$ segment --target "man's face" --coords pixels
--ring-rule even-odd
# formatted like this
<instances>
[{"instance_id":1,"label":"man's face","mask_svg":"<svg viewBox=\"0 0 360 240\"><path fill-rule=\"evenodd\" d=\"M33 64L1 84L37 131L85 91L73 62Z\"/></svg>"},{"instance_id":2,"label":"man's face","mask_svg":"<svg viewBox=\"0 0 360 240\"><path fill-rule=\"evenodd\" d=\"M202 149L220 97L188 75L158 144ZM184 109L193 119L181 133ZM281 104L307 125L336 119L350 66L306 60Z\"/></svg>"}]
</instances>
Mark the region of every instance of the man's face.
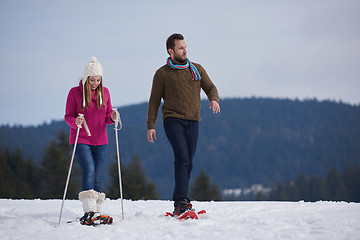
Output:
<instances>
[{"instance_id":1,"label":"man's face","mask_svg":"<svg viewBox=\"0 0 360 240\"><path fill-rule=\"evenodd\" d=\"M178 40L176 39L174 43L175 43L175 45L174 50L170 49L169 52L172 60L178 62L182 62L186 61L187 56L186 45L185 41L183 40Z\"/></svg>"}]
</instances>

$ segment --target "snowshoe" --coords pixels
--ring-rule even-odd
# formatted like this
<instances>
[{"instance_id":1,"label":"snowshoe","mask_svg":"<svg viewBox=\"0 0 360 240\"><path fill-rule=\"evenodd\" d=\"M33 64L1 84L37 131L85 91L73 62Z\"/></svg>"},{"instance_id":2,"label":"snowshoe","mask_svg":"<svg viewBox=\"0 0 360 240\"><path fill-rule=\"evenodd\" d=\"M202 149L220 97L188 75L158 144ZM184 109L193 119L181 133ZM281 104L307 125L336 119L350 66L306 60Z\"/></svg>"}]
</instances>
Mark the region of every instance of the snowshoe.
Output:
<instances>
[{"instance_id":1,"label":"snowshoe","mask_svg":"<svg viewBox=\"0 0 360 240\"><path fill-rule=\"evenodd\" d=\"M192 208L192 204L186 199L185 199L181 201L176 201L174 204L174 209L173 213L167 212L166 212L165 216L169 216L174 217L180 220L182 219L186 220L187 219L199 219L198 214L203 214L207 212L204 210L202 210L197 213L196 213L195 209Z\"/></svg>"},{"instance_id":2,"label":"snowshoe","mask_svg":"<svg viewBox=\"0 0 360 240\"><path fill-rule=\"evenodd\" d=\"M170 212L166 212L165 216L170 216L175 218L179 220L195 219L199 219L199 215L204 214L207 212L204 210L198 211L200 212L190 211L190 210L185 212L180 215L174 215L174 214Z\"/></svg>"},{"instance_id":3,"label":"snowshoe","mask_svg":"<svg viewBox=\"0 0 360 240\"><path fill-rule=\"evenodd\" d=\"M80 219L80 224L85 225L93 226L103 224L112 224L113 222L113 218L107 215L101 215L98 213L92 211L84 214L85 215L81 218Z\"/></svg>"}]
</instances>

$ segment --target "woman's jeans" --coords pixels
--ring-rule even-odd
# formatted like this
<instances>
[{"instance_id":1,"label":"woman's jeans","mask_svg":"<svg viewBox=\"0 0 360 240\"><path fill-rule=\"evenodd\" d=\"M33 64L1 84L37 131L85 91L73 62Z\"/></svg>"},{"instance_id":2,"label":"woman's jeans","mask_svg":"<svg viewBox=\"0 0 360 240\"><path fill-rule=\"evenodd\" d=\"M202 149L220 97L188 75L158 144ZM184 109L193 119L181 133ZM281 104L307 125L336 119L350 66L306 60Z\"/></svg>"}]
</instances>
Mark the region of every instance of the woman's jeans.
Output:
<instances>
[{"instance_id":1,"label":"woman's jeans","mask_svg":"<svg viewBox=\"0 0 360 240\"><path fill-rule=\"evenodd\" d=\"M178 201L186 199L190 201L188 193L190 175L193 167L193 163L192 163L196 148L198 136L198 132L199 122L195 121L186 120L175 118L166 118L164 121L164 128L168 139L173 148L175 160L174 164L175 172L175 186L173 196L173 201Z\"/></svg>"},{"instance_id":2,"label":"woman's jeans","mask_svg":"<svg viewBox=\"0 0 360 240\"><path fill-rule=\"evenodd\" d=\"M108 145L101 145L97 146L84 144L77 144L75 155L76 159L77 159L82 170L82 191L89 190L93 189L98 192L102 192L102 179L103 169L106 158ZM72 148L75 146L71 144Z\"/></svg>"}]
</instances>

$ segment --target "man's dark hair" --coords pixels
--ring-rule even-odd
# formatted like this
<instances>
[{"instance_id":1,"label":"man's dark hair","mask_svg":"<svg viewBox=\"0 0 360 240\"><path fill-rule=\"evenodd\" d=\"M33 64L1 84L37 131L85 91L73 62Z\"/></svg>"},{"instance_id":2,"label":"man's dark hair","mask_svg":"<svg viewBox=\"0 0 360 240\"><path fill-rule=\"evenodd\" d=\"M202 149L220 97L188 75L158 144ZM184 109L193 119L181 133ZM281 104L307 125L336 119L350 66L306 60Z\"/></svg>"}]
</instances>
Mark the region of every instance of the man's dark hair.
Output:
<instances>
[{"instance_id":1,"label":"man's dark hair","mask_svg":"<svg viewBox=\"0 0 360 240\"><path fill-rule=\"evenodd\" d=\"M182 35L178 33L175 33L168 37L168 38L166 42L166 49L168 52L168 49L174 49L175 45L175 40L184 40L184 39L183 35Z\"/></svg>"}]
</instances>

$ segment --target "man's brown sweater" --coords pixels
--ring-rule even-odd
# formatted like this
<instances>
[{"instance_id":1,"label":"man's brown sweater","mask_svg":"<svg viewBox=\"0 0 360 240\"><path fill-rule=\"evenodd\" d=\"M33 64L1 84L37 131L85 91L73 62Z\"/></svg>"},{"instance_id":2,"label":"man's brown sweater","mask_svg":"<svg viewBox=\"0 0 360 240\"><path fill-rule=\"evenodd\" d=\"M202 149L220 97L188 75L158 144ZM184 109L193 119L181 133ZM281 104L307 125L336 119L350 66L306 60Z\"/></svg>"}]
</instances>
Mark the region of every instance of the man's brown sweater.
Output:
<instances>
[{"instance_id":1,"label":"man's brown sweater","mask_svg":"<svg viewBox=\"0 0 360 240\"><path fill-rule=\"evenodd\" d=\"M163 120L169 117L178 118L188 120L193 120L200 121L200 111L201 99L200 92L202 88L210 101L215 101L219 102L219 97L217 89L208 76L204 68L199 64L193 63L200 74L202 80L192 80L192 74L190 68L184 69L183 70L173 69L167 65L165 65L158 69L154 75L152 87L148 108L147 123L147 129L153 129L157 118L158 111L162 98L164 102L162 109Z\"/></svg>"}]
</instances>

